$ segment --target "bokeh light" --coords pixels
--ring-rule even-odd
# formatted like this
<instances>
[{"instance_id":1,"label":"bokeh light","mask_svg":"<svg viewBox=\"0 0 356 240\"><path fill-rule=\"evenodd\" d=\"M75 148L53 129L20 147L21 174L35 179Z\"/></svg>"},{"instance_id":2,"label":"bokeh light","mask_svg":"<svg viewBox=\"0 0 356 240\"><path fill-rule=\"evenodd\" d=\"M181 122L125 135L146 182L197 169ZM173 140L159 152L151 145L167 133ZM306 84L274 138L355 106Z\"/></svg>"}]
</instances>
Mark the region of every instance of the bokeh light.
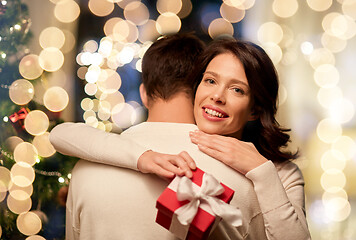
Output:
<instances>
[{"instance_id":1,"label":"bokeh light","mask_svg":"<svg viewBox=\"0 0 356 240\"><path fill-rule=\"evenodd\" d=\"M34 145L30 143L26 142L24 142L17 145L14 151L14 158L16 162L25 162L32 166L36 163L36 160L38 156L38 152Z\"/></svg>"},{"instance_id":2,"label":"bokeh light","mask_svg":"<svg viewBox=\"0 0 356 240\"><path fill-rule=\"evenodd\" d=\"M60 87L57 86L47 89L43 97L43 101L46 108L53 112L58 112L64 110L67 106L69 101L69 97L67 92L62 88Z\"/></svg>"},{"instance_id":3,"label":"bokeh light","mask_svg":"<svg viewBox=\"0 0 356 240\"><path fill-rule=\"evenodd\" d=\"M274 13L279 17L284 18L288 18L293 16L297 11L299 7L297 0L274 0L272 4L272 8Z\"/></svg>"},{"instance_id":4,"label":"bokeh light","mask_svg":"<svg viewBox=\"0 0 356 240\"><path fill-rule=\"evenodd\" d=\"M134 1L130 3L124 8L124 15L126 19L132 22L137 25L141 25L146 24L149 18L149 11L145 4L139 1Z\"/></svg>"},{"instance_id":5,"label":"bokeh light","mask_svg":"<svg viewBox=\"0 0 356 240\"><path fill-rule=\"evenodd\" d=\"M32 80L37 78L41 76L43 72L43 69L40 67L39 62L39 58L37 55L33 54L29 54L29 55L24 56L21 60L19 64L19 71L22 76L27 79Z\"/></svg>"},{"instance_id":6,"label":"bokeh light","mask_svg":"<svg viewBox=\"0 0 356 240\"><path fill-rule=\"evenodd\" d=\"M160 34L165 35L176 33L180 30L181 26L181 21L179 17L175 14L170 12L167 12L160 14L156 21L156 26L157 30Z\"/></svg>"},{"instance_id":7,"label":"bokeh light","mask_svg":"<svg viewBox=\"0 0 356 240\"><path fill-rule=\"evenodd\" d=\"M323 155L321 159L321 166L324 171L326 171L331 169L335 169L342 170L345 168L346 164L346 159L344 155L340 152L336 150L327 150Z\"/></svg>"},{"instance_id":8,"label":"bokeh light","mask_svg":"<svg viewBox=\"0 0 356 240\"><path fill-rule=\"evenodd\" d=\"M225 18L217 18L211 22L208 28L208 32L211 38L214 39L221 36L233 36L234 32L234 30L232 24L224 19Z\"/></svg>"},{"instance_id":9,"label":"bokeh light","mask_svg":"<svg viewBox=\"0 0 356 240\"><path fill-rule=\"evenodd\" d=\"M42 157L49 157L53 155L56 151L51 143L50 144L49 137L49 132L45 132L44 134L40 135L34 137L33 142L32 144L34 145L38 152L38 155Z\"/></svg>"},{"instance_id":10,"label":"bokeh light","mask_svg":"<svg viewBox=\"0 0 356 240\"><path fill-rule=\"evenodd\" d=\"M17 218L17 222L16 220L18 230L25 235L27 235L27 236L36 234L40 231L42 227L42 223L41 220L38 215L33 212L28 212L24 213L21 213Z\"/></svg>"},{"instance_id":11,"label":"bokeh light","mask_svg":"<svg viewBox=\"0 0 356 240\"><path fill-rule=\"evenodd\" d=\"M71 0L60 0L56 5L54 9L54 14L58 21L65 23L69 23L75 21L78 17L80 13L80 8L78 4L75 1Z\"/></svg>"},{"instance_id":12,"label":"bokeh light","mask_svg":"<svg viewBox=\"0 0 356 240\"><path fill-rule=\"evenodd\" d=\"M343 154L343 156L347 159L352 159L356 154L356 145L355 141L351 138L347 136L339 136L332 144L332 149L339 152Z\"/></svg>"},{"instance_id":13,"label":"bokeh light","mask_svg":"<svg viewBox=\"0 0 356 240\"><path fill-rule=\"evenodd\" d=\"M223 18L228 21L232 23L236 23L241 21L245 16L245 10L237 8L233 6L229 6L228 4L223 3L220 8L220 13Z\"/></svg>"},{"instance_id":14,"label":"bokeh light","mask_svg":"<svg viewBox=\"0 0 356 240\"><path fill-rule=\"evenodd\" d=\"M326 143L331 143L337 139L342 133L342 129L340 124L331 119L324 119L320 121L317 126L317 134L320 140L321 140Z\"/></svg>"},{"instance_id":15,"label":"bokeh light","mask_svg":"<svg viewBox=\"0 0 356 240\"><path fill-rule=\"evenodd\" d=\"M27 212L31 209L32 205L32 201L31 198L27 198L24 200L18 200L13 197L11 196L13 195L8 195L7 200L7 206L9 209L11 211L16 214L20 214L26 212Z\"/></svg>"},{"instance_id":16,"label":"bokeh light","mask_svg":"<svg viewBox=\"0 0 356 240\"><path fill-rule=\"evenodd\" d=\"M343 188L344 187L346 183L346 179L345 174L341 171L337 169L329 169L323 173L320 180L322 188L326 191L333 192L337 191L339 188Z\"/></svg>"},{"instance_id":17,"label":"bokeh light","mask_svg":"<svg viewBox=\"0 0 356 240\"><path fill-rule=\"evenodd\" d=\"M169 12L177 15L180 11L182 7L182 1L180 0L157 0L156 5L157 11L161 14L163 14Z\"/></svg>"},{"instance_id":18,"label":"bokeh light","mask_svg":"<svg viewBox=\"0 0 356 240\"><path fill-rule=\"evenodd\" d=\"M31 101L33 99L34 93L34 88L32 84L28 81L24 79L20 79L15 81L10 85L9 90L9 96L12 101L13 102L18 105L24 105Z\"/></svg>"},{"instance_id":19,"label":"bokeh light","mask_svg":"<svg viewBox=\"0 0 356 240\"><path fill-rule=\"evenodd\" d=\"M307 3L309 7L315 11L324 11L328 9L329 9L332 4L332 0L307 0Z\"/></svg>"},{"instance_id":20,"label":"bokeh light","mask_svg":"<svg viewBox=\"0 0 356 240\"><path fill-rule=\"evenodd\" d=\"M64 44L65 40L65 36L63 32L63 31L56 27L47 27L49 28L45 28L40 34L39 39L40 44L42 48L54 47L60 49Z\"/></svg>"},{"instance_id":21,"label":"bokeh light","mask_svg":"<svg viewBox=\"0 0 356 240\"><path fill-rule=\"evenodd\" d=\"M336 67L330 64L323 64L315 69L314 75L314 79L318 86L326 88L335 87L338 82L339 82L339 73Z\"/></svg>"},{"instance_id":22,"label":"bokeh light","mask_svg":"<svg viewBox=\"0 0 356 240\"><path fill-rule=\"evenodd\" d=\"M121 103L113 107L112 114L111 119L112 117L112 120L118 127L123 128L127 128L131 126L136 120L136 113L133 107L129 104L125 103Z\"/></svg>"},{"instance_id":23,"label":"bokeh light","mask_svg":"<svg viewBox=\"0 0 356 240\"><path fill-rule=\"evenodd\" d=\"M27 187L32 184L35 178L35 174L34 170L31 166L30 164L20 161L22 162L18 162L13 165L10 171L11 173L11 181L18 186L23 187Z\"/></svg>"},{"instance_id":24,"label":"bokeh light","mask_svg":"<svg viewBox=\"0 0 356 240\"><path fill-rule=\"evenodd\" d=\"M32 135L37 136L35 135L40 135L46 132L49 126L49 120L46 114L43 112L39 110L36 110L29 112L26 118L25 119L24 123L26 131Z\"/></svg>"},{"instance_id":25,"label":"bokeh light","mask_svg":"<svg viewBox=\"0 0 356 240\"><path fill-rule=\"evenodd\" d=\"M259 27L258 32L258 39L261 43L265 43L272 42L276 44L278 44L283 38L283 32L282 27L278 24L274 22L266 22Z\"/></svg>"},{"instance_id":26,"label":"bokeh light","mask_svg":"<svg viewBox=\"0 0 356 240\"><path fill-rule=\"evenodd\" d=\"M109 1L97 0L89 0L88 2L88 6L91 12L95 15L101 17L109 15L114 9L114 3Z\"/></svg>"},{"instance_id":27,"label":"bokeh light","mask_svg":"<svg viewBox=\"0 0 356 240\"><path fill-rule=\"evenodd\" d=\"M57 48L53 47L49 47L42 50L39 56L39 63L42 69L43 68L45 70L49 72L54 72L60 69L62 66L64 62L64 56L62 52Z\"/></svg>"}]
</instances>

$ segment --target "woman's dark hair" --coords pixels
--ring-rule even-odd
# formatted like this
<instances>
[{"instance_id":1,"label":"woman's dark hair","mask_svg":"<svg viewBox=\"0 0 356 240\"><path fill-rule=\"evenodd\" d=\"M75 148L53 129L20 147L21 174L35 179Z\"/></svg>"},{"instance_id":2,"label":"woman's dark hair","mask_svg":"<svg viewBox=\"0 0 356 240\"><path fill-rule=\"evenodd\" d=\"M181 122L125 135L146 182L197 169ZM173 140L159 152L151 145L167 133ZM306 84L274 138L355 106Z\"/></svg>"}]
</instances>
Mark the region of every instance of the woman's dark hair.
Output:
<instances>
[{"instance_id":1,"label":"woman's dark hair","mask_svg":"<svg viewBox=\"0 0 356 240\"><path fill-rule=\"evenodd\" d=\"M243 131L242 141L252 142L261 154L268 159L275 162L282 162L291 159L296 159L299 153L292 153L286 150L287 145L290 140L290 136L286 132L290 131L290 129L281 128L275 117L277 110L277 105L279 82L276 70L271 60L262 48L252 43L229 38L230 39L222 39L213 41L205 50L200 59L191 77L195 79L202 79L205 70L212 59L218 55L224 53L231 53L239 59L243 65L250 88L254 114L259 117L254 121L248 122Z\"/></svg>"}]
</instances>

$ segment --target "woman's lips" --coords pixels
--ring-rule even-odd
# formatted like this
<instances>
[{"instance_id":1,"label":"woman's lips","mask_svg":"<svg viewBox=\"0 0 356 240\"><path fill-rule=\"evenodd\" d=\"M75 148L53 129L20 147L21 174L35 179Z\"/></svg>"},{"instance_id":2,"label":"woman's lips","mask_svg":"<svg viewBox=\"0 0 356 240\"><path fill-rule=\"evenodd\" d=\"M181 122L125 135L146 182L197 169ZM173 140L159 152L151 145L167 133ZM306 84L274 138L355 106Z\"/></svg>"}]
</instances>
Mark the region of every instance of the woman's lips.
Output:
<instances>
[{"instance_id":1,"label":"woman's lips","mask_svg":"<svg viewBox=\"0 0 356 240\"><path fill-rule=\"evenodd\" d=\"M211 121L221 121L228 117L228 116L225 112L218 108L213 106L202 106L203 116L207 119Z\"/></svg>"}]
</instances>

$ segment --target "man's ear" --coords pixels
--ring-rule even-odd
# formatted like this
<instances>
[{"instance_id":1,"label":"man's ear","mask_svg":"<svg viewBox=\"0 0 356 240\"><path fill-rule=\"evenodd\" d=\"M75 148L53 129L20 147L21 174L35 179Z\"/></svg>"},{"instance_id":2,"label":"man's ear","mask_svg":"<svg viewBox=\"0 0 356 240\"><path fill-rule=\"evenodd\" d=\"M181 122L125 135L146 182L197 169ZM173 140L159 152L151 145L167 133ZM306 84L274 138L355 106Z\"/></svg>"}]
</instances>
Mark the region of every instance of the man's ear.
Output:
<instances>
[{"instance_id":1,"label":"man's ear","mask_svg":"<svg viewBox=\"0 0 356 240\"><path fill-rule=\"evenodd\" d=\"M143 84L141 82L140 88L139 86L140 96L143 104L147 109L148 107L148 102L146 90Z\"/></svg>"}]
</instances>

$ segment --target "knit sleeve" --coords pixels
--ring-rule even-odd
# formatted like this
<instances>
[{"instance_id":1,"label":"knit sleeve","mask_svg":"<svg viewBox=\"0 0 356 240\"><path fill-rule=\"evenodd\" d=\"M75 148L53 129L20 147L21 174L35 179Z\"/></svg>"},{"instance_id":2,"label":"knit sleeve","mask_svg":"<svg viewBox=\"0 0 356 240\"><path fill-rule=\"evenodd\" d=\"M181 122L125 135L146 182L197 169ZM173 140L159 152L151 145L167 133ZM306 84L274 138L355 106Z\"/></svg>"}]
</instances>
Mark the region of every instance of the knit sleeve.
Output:
<instances>
[{"instance_id":1,"label":"knit sleeve","mask_svg":"<svg viewBox=\"0 0 356 240\"><path fill-rule=\"evenodd\" d=\"M278 171L272 161L269 161L245 174L253 183L254 187L264 219L267 238L273 240L283 240L285 239L298 240L311 239L307 225L305 213L304 188L304 182L302 174L297 165L289 161L281 165Z\"/></svg>"},{"instance_id":2,"label":"knit sleeve","mask_svg":"<svg viewBox=\"0 0 356 240\"><path fill-rule=\"evenodd\" d=\"M137 170L137 160L143 153L149 149L143 147L122 135L106 132L92 127L83 123L73 123L67 122L58 125L51 130L49 140L57 151L63 154L76 157L90 161L100 163Z\"/></svg>"}]
</instances>

